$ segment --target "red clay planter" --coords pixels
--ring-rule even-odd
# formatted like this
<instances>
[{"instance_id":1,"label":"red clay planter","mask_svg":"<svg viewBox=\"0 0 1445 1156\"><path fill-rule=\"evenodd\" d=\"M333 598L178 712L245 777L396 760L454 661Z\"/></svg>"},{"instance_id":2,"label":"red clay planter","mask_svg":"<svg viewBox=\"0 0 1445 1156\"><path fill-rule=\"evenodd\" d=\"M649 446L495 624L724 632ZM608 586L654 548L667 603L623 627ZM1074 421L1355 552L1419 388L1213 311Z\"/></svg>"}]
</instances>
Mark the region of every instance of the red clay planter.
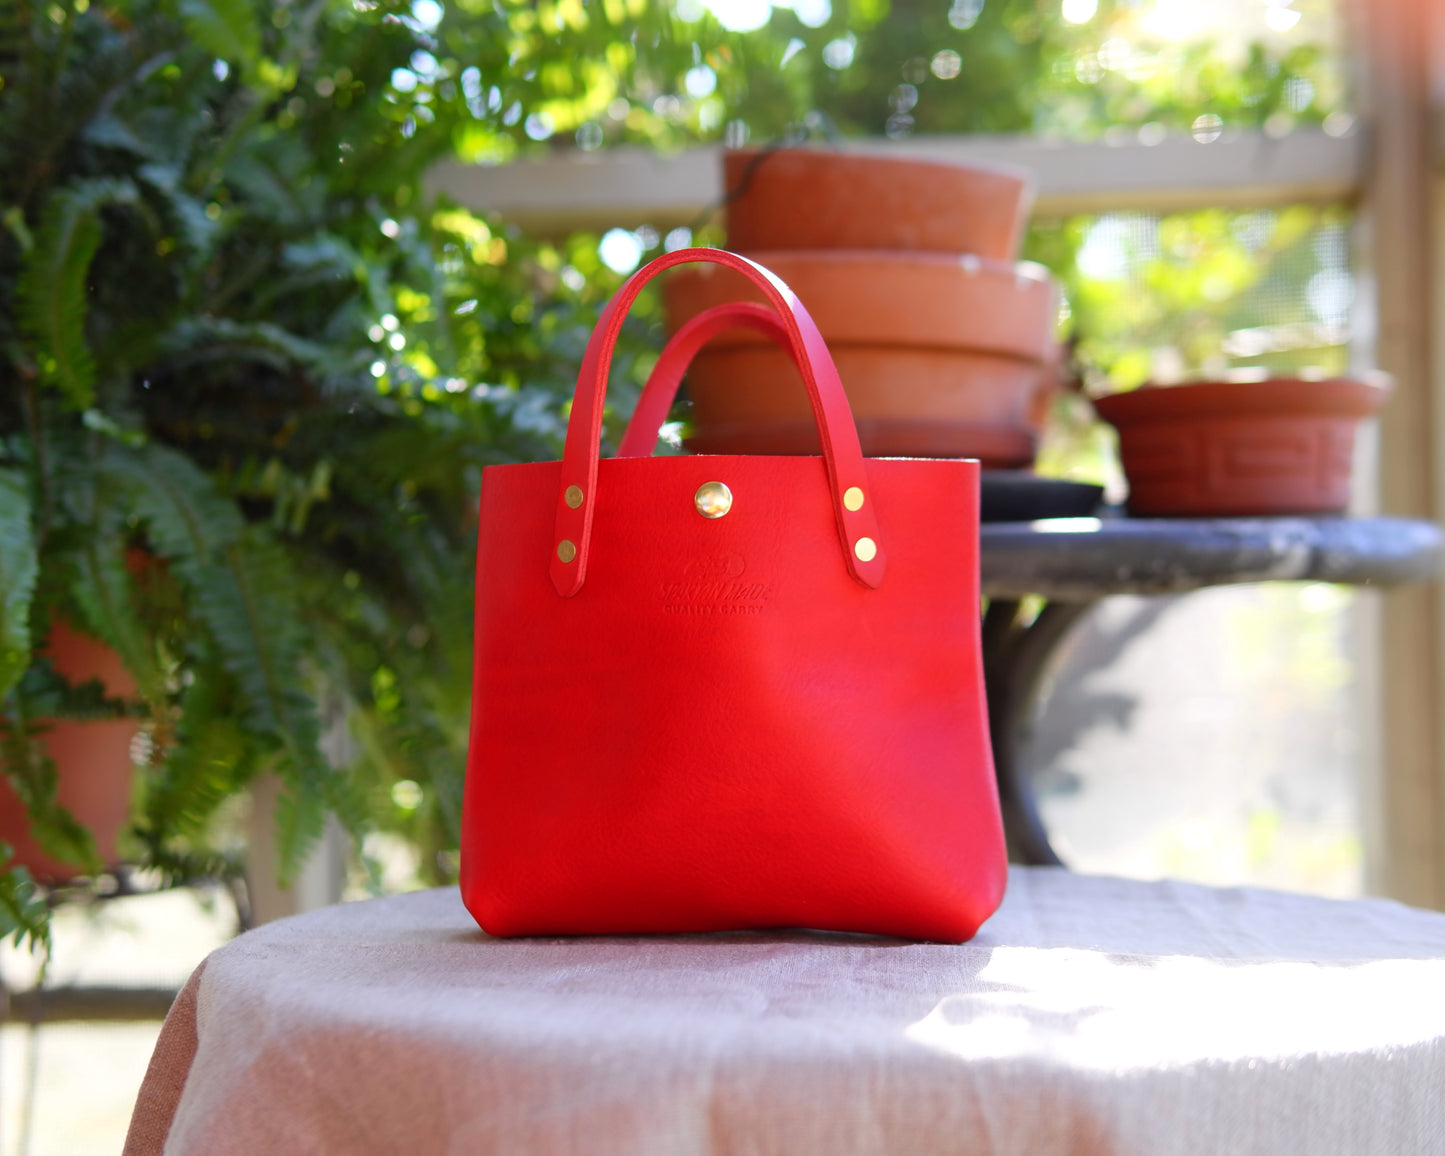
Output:
<instances>
[{"instance_id":1,"label":"red clay planter","mask_svg":"<svg viewBox=\"0 0 1445 1156\"><path fill-rule=\"evenodd\" d=\"M1210 382L1177 386L1143 388L1098 399L1095 410L1119 430L1121 460L1130 488L1128 507L1132 514L1146 516L1240 516L1339 513L1347 507L1355 433L1360 420L1378 410L1388 393L1379 385L1344 379L1321 381L1271 379L1257 383Z\"/></svg>"},{"instance_id":2,"label":"red clay planter","mask_svg":"<svg viewBox=\"0 0 1445 1156\"><path fill-rule=\"evenodd\" d=\"M731 198L725 208L730 248L753 255L758 251L789 249L883 249L978 255L1005 261L1014 257L1032 202L1032 180L1023 170L955 164L823 149L796 149L732 151L724 155L724 181Z\"/></svg>"},{"instance_id":3,"label":"red clay planter","mask_svg":"<svg viewBox=\"0 0 1445 1156\"><path fill-rule=\"evenodd\" d=\"M93 721L55 721L43 742L58 771L58 801L94 834L102 862L109 866L119 862L118 837L129 821L133 773L131 746L140 725L134 718ZM56 670L73 684L99 678L110 697L133 698L137 686L114 650L58 621L52 625L46 652ZM36 878L62 881L76 875L81 865L63 863L47 855L31 837L27 811L6 780L0 777L0 839L15 848L15 862L28 868Z\"/></svg>"},{"instance_id":4,"label":"red clay planter","mask_svg":"<svg viewBox=\"0 0 1445 1156\"><path fill-rule=\"evenodd\" d=\"M1041 388L1052 378L1053 331L1057 302L1054 284L1041 267L951 254L835 250L755 252L748 254L787 281L807 307L829 345L858 423L864 453L873 456L977 456L990 467L1008 468L1028 464L1034 456L1036 405ZM695 359L687 380L694 407L694 432L687 445L696 451L718 453L818 453L820 448L806 396L790 359L760 335L740 330L717 338ZM743 279L722 268L700 267L677 271L663 286L668 324L673 331L702 310L731 300L763 300Z\"/></svg>"}]
</instances>

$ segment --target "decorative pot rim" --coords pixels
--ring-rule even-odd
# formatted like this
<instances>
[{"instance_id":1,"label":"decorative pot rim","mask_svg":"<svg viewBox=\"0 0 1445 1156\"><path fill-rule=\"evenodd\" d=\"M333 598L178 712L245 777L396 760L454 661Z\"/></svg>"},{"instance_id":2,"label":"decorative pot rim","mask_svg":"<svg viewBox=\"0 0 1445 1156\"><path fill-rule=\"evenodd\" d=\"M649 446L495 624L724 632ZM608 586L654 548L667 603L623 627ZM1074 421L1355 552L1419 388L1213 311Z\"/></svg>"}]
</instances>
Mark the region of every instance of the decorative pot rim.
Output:
<instances>
[{"instance_id":1,"label":"decorative pot rim","mask_svg":"<svg viewBox=\"0 0 1445 1156\"><path fill-rule=\"evenodd\" d=\"M1058 288L1042 267L976 257L897 251L751 250L749 255L792 286L832 346L867 346L975 351L1043 365L1054 362ZM669 323L674 328L704 307L727 300L760 300L762 295L705 268L682 267L672 272L662 287ZM749 332L731 332L716 339L715 347L764 344L765 338Z\"/></svg>"},{"instance_id":2,"label":"decorative pot rim","mask_svg":"<svg viewBox=\"0 0 1445 1156\"><path fill-rule=\"evenodd\" d=\"M906 166L925 168L952 175L976 173L1017 181L1022 185L1024 197L1031 201L1037 180L1033 171L1023 166L993 160L983 161L963 161L898 152L875 144L804 142L799 144L769 149L756 146L721 150L724 160L760 156L798 156L821 157L846 161L881 162L897 168Z\"/></svg>"},{"instance_id":3,"label":"decorative pot rim","mask_svg":"<svg viewBox=\"0 0 1445 1156\"><path fill-rule=\"evenodd\" d=\"M1223 417L1305 415L1366 417L1382 407L1390 393L1390 385L1384 380L1371 381L1346 377L1309 380L1296 377L1274 377L1259 381L1206 381L1167 386L1149 385L1093 399L1097 415L1116 426Z\"/></svg>"},{"instance_id":4,"label":"decorative pot rim","mask_svg":"<svg viewBox=\"0 0 1445 1156\"><path fill-rule=\"evenodd\" d=\"M876 248L812 249L752 248L741 253L767 268L769 260L828 266L850 266L873 265L888 269L912 268L943 272L958 268L967 276L1006 277L1031 285L1036 284L1053 288L1056 282L1046 266L1034 261L993 258L974 253ZM712 266L681 266L670 275L677 277L689 272L708 275Z\"/></svg>"}]
</instances>

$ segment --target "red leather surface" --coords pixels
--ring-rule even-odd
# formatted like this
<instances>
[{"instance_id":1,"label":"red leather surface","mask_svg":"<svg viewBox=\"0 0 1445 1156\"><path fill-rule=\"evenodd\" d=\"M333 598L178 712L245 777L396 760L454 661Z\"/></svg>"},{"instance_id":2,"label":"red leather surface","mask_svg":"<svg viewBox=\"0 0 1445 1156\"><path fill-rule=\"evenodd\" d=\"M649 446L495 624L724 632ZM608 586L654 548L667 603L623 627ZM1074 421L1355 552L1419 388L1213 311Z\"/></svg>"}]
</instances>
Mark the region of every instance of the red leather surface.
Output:
<instances>
[{"instance_id":1,"label":"red leather surface","mask_svg":"<svg viewBox=\"0 0 1445 1156\"><path fill-rule=\"evenodd\" d=\"M980 656L976 461L845 460L830 473L828 458L740 456L596 459L600 405L585 407L606 343L585 361L564 461L490 467L484 472L480 510L473 715L463 824L461 886L465 903L484 929L498 935L670 932L797 926L956 941L970 937L1003 896L1006 865L988 738ZM839 477L860 485L889 547L888 569L874 584L863 581L840 558ZM569 484L587 485L588 566L575 588L556 582L558 517ZM811 374L835 452L854 430L836 376ZM728 484L734 503L724 518L700 518L692 497L709 480ZM800 324L789 342L815 370L821 352ZM681 259L724 259L728 254L695 250ZM616 311L598 326L615 332Z\"/></svg>"}]
</instances>

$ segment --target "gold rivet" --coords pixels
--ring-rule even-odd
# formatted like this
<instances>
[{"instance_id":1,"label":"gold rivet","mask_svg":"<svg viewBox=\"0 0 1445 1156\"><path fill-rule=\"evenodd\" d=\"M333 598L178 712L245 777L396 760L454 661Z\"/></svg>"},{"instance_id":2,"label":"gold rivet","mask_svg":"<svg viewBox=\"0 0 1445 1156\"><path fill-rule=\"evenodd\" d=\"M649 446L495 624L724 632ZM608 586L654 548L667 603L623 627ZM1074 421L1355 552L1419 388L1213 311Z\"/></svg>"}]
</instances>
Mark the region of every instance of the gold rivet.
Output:
<instances>
[{"instance_id":1,"label":"gold rivet","mask_svg":"<svg viewBox=\"0 0 1445 1156\"><path fill-rule=\"evenodd\" d=\"M843 496L843 504L847 510L855 512L862 508L866 499L863 491L859 486L848 487Z\"/></svg>"},{"instance_id":2,"label":"gold rivet","mask_svg":"<svg viewBox=\"0 0 1445 1156\"><path fill-rule=\"evenodd\" d=\"M877 546L873 539L865 536L858 539L855 544L854 551L857 558L863 562L871 562L877 554Z\"/></svg>"},{"instance_id":3,"label":"gold rivet","mask_svg":"<svg viewBox=\"0 0 1445 1156\"><path fill-rule=\"evenodd\" d=\"M584 495L581 487L576 485L569 485L564 492L564 501L567 506L572 509L577 509L582 503Z\"/></svg>"},{"instance_id":4,"label":"gold rivet","mask_svg":"<svg viewBox=\"0 0 1445 1156\"><path fill-rule=\"evenodd\" d=\"M723 483L714 481L703 484L695 493L694 502L697 510L703 517L711 519L721 518L729 512L733 501L733 496L729 488Z\"/></svg>"},{"instance_id":5,"label":"gold rivet","mask_svg":"<svg viewBox=\"0 0 1445 1156\"><path fill-rule=\"evenodd\" d=\"M577 552L575 544L570 540L564 539L557 545L557 554L559 559L564 563L570 563L575 559Z\"/></svg>"}]
</instances>

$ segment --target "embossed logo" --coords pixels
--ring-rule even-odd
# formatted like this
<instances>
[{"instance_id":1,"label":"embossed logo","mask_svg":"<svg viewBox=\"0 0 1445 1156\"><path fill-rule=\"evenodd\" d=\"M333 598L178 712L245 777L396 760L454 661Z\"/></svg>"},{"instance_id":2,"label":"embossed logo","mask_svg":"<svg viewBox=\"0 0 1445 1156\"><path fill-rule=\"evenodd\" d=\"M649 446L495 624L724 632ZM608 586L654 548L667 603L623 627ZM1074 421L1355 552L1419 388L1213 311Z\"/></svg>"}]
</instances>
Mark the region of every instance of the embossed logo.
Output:
<instances>
[{"instance_id":1,"label":"embossed logo","mask_svg":"<svg viewBox=\"0 0 1445 1156\"><path fill-rule=\"evenodd\" d=\"M742 557L734 553L691 559L682 569L681 579L663 583L661 590L665 613L694 616L747 615L761 613L772 592L770 583L742 579L746 566Z\"/></svg>"},{"instance_id":2,"label":"embossed logo","mask_svg":"<svg viewBox=\"0 0 1445 1156\"><path fill-rule=\"evenodd\" d=\"M745 563L742 557L736 554L725 554L694 559L685 564L682 574L683 578L693 580L719 580L739 577L745 571Z\"/></svg>"}]
</instances>

